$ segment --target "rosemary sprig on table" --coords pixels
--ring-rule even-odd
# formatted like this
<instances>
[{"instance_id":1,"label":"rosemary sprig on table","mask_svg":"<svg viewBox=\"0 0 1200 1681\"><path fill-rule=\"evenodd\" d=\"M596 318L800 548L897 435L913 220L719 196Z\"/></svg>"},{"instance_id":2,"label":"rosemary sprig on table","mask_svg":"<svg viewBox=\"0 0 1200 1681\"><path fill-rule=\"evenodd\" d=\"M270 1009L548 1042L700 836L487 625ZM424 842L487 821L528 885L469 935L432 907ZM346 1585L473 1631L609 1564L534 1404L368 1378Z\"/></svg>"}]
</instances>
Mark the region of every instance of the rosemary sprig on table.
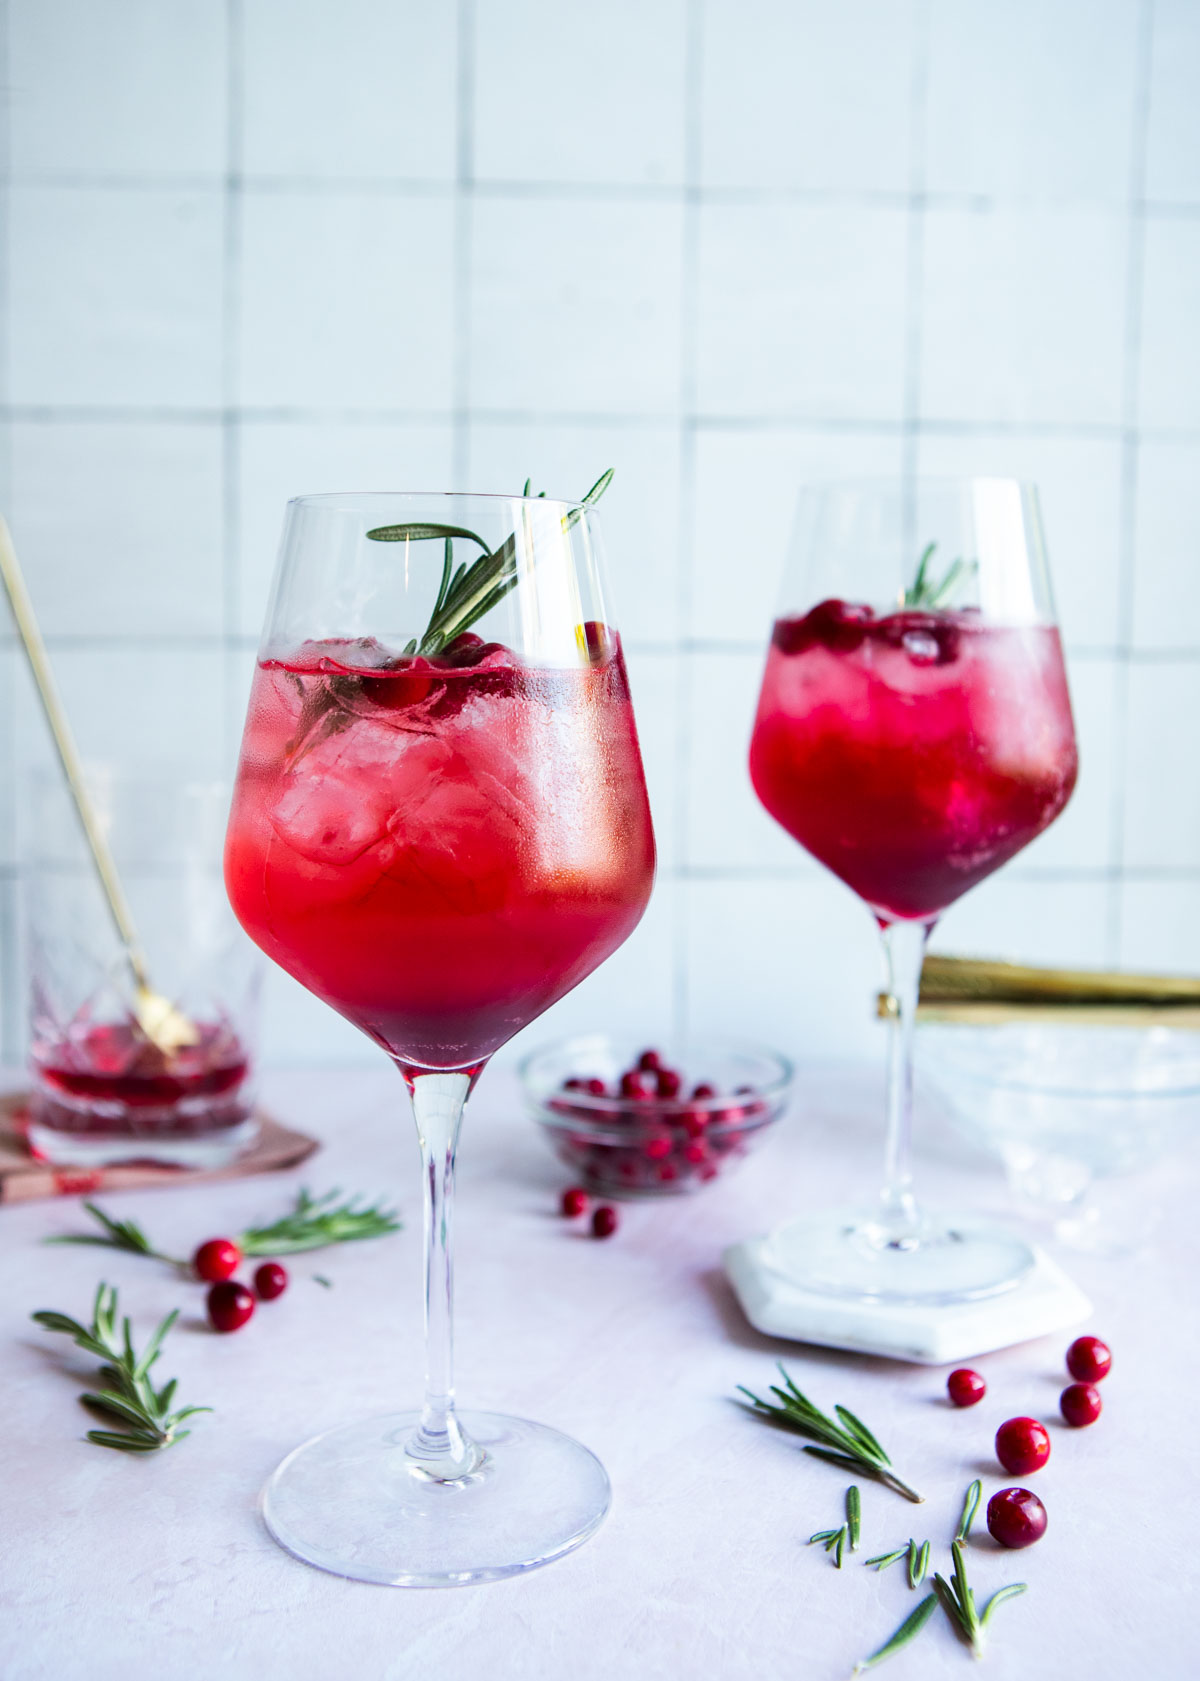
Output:
<instances>
[{"instance_id":1,"label":"rosemary sprig on table","mask_svg":"<svg viewBox=\"0 0 1200 1681\"><path fill-rule=\"evenodd\" d=\"M291 1211L273 1223L247 1229L234 1240L244 1256L276 1255L302 1252L345 1242L384 1236L402 1228L396 1210L385 1207L381 1200L363 1207L358 1196L339 1203L340 1190L335 1189L316 1199L302 1188ZM158 1259L189 1273L191 1263L156 1250L139 1226L130 1220L116 1221L92 1202L84 1202L83 1207L99 1222L101 1232L50 1237L47 1242L105 1246Z\"/></svg>"},{"instance_id":2,"label":"rosemary sprig on table","mask_svg":"<svg viewBox=\"0 0 1200 1681\"><path fill-rule=\"evenodd\" d=\"M811 1438L819 1445L806 1445L804 1451L813 1456L881 1482L915 1503L921 1503L924 1497L895 1474L889 1456L868 1428L846 1408L836 1404L837 1422L823 1413L797 1388L781 1365L780 1370L786 1388L770 1385L770 1393L777 1397L777 1403L765 1402L743 1386L737 1386L762 1416Z\"/></svg>"},{"instance_id":3,"label":"rosemary sprig on table","mask_svg":"<svg viewBox=\"0 0 1200 1681\"><path fill-rule=\"evenodd\" d=\"M176 1309L160 1323L140 1357L133 1346L130 1318L124 1317L119 1337L117 1332L118 1290L101 1282L95 1298L90 1328L61 1313L48 1310L37 1311L30 1317L50 1330L70 1335L76 1344L105 1362L100 1371L101 1387L79 1397L85 1405L127 1426L123 1431L93 1429L86 1434L88 1442L126 1452L145 1453L160 1450L190 1434L178 1426L193 1414L213 1410L205 1406L190 1406L171 1411L177 1380L171 1379L157 1391L148 1376L161 1351L162 1343L179 1315Z\"/></svg>"},{"instance_id":4,"label":"rosemary sprig on table","mask_svg":"<svg viewBox=\"0 0 1200 1681\"><path fill-rule=\"evenodd\" d=\"M951 1548L954 1561L951 1582L937 1572L933 1578L935 1590L951 1622L977 1658L983 1655L984 1636L991 1617L998 1605L1027 1591L1027 1583L1012 1584L996 1591L980 1613L976 1611L974 1596L966 1578L963 1541L956 1539Z\"/></svg>"},{"instance_id":5,"label":"rosemary sprig on table","mask_svg":"<svg viewBox=\"0 0 1200 1681\"><path fill-rule=\"evenodd\" d=\"M868 1567L875 1566L877 1574L902 1559L906 1560L906 1571L909 1587L914 1589L924 1581L928 1572L931 1543L927 1540L919 1545L911 1537L907 1544L900 1548L864 1561Z\"/></svg>"},{"instance_id":6,"label":"rosemary sprig on table","mask_svg":"<svg viewBox=\"0 0 1200 1681\"><path fill-rule=\"evenodd\" d=\"M936 541L927 545L920 558L913 584L903 592L902 607L935 609L947 605L957 583L977 570L977 561L968 562L960 557L954 560L940 579L934 579L930 572L932 560L937 548Z\"/></svg>"},{"instance_id":7,"label":"rosemary sprig on table","mask_svg":"<svg viewBox=\"0 0 1200 1681\"><path fill-rule=\"evenodd\" d=\"M102 1228L101 1233L70 1234L45 1238L45 1242L55 1244L87 1245L110 1247L155 1258L178 1267L185 1267L186 1263L156 1250L137 1224L130 1220L115 1220L93 1203L85 1201L82 1207L95 1218Z\"/></svg>"},{"instance_id":8,"label":"rosemary sprig on table","mask_svg":"<svg viewBox=\"0 0 1200 1681\"><path fill-rule=\"evenodd\" d=\"M401 1225L395 1210L384 1207L381 1201L362 1207L357 1196L339 1204L334 1202L341 1192L334 1190L319 1198L313 1198L302 1189L292 1212L271 1224L246 1230L236 1240L244 1255L249 1256L299 1253L339 1243L383 1236L400 1229Z\"/></svg>"},{"instance_id":9,"label":"rosemary sprig on table","mask_svg":"<svg viewBox=\"0 0 1200 1681\"><path fill-rule=\"evenodd\" d=\"M402 651L406 655L436 655L506 596L517 582L515 534L508 537L494 552L482 537L465 527L423 522L376 527L365 533L370 540L381 542L443 541L443 568L440 586L428 624L420 638L411 640ZM609 468L584 495L581 504L563 516L564 531L579 521L582 508L594 505L606 491L615 471ZM453 546L455 539L473 542L483 551L472 563L461 562L455 567ZM524 495L528 496L531 482L526 480Z\"/></svg>"}]
</instances>

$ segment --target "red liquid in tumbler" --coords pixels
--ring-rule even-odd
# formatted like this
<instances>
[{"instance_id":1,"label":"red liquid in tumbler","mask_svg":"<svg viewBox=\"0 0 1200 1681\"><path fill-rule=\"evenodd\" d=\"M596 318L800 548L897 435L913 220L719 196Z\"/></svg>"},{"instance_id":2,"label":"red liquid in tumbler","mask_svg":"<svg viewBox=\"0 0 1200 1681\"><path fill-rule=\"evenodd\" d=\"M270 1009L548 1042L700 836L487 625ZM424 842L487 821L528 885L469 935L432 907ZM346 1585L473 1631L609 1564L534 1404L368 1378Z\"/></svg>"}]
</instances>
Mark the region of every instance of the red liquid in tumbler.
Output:
<instances>
[{"instance_id":1,"label":"red liquid in tumbler","mask_svg":"<svg viewBox=\"0 0 1200 1681\"><path fill-rule=\"evenodd\" d=\"M596 626L594 663L562 671L523 666L509 650L466 634L436 660L392 658L374 641L307 643L283 657L263 660L256 673L226 846L226 883L234 910L248 933L273 960L407 1064L436 1069L477 1064L580 981L624 941L642 915L653 881L654 847L639 751L622 658L614 638Z\"/></svg>"},{"instance_id":2,"label":"red liquid in tumbler","mask_svg":"<svg viewBox=\"0 0 1200 1681\"><path fill-rule=\"evenodd\" d=\"M984 624L976 613L908 610L876 619L869 608L826 601L804 616L775 624L750 751L751 780L764 807L797 840L885 918L931 918L1034 839L1063 809L1074 786L1078 766L1059 632L1050 626L1006 627Z\"/></svg>"},{"instance_id":3,"label":"red liquid in tumbler","mask_svg":"<svg viewBox=\"0 0 1200 1681\"><path fill-rule=\"evenodd\" d=\"M250 1109L239 1094L248 1072L247 1053L228 1023L196 1023L197 1043L165 1052L149 1041L134 1020L101 1023L78 1018L65 1031L51 1034L35 1029L30 1061L37 1080L31 1101L32 1118L41 1126L72 1134L129 1135L131 1139L184 1136L238 1126L246 1120Z\"/></svg>"}]
</instances>

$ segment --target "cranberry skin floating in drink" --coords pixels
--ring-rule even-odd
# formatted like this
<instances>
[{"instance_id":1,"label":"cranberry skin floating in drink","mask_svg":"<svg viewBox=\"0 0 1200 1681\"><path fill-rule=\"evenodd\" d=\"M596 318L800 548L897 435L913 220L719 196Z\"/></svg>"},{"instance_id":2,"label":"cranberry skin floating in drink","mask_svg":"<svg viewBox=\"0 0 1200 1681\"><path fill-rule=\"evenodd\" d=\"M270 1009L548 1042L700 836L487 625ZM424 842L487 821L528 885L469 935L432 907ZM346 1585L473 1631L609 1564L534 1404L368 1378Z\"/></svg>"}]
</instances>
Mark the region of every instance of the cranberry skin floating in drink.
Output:
<instances>
[{"instance_id":1,"label":"cranberry skin floating in drink","mask_svg":"<svg viewBox=\"0 0 1200 1681\"><path fill-rule=\"evenodd\" d=\"M614 633L593 634L598 650L589 664L568 671L528 667L506 648L465 635L438 659L388 658L378 644L308 643L259 662L225 851L227 889L242 926L269 956L407 1065L432 1069L476 1065L577 984L625 940L641 917L653 880L655 850L622 654Z\"/></svg>"},{"instance_id":2,"label":"cranberry skin floating in drink","mask_svg":"<svg viewBox=\"0 0 1200 1681\"><path fill-rule=\"evenodd\" d=\"M1053 626L1010 627L985 624L976 612L903 611L878 616L867 606L828 600L805 615L776 622L749 755L752 781L763 806L792 836L885 918L931 918L1033 840L1063 810L1076 781L1077 758L1059 634Z\"/></svg>"}]
</instances>

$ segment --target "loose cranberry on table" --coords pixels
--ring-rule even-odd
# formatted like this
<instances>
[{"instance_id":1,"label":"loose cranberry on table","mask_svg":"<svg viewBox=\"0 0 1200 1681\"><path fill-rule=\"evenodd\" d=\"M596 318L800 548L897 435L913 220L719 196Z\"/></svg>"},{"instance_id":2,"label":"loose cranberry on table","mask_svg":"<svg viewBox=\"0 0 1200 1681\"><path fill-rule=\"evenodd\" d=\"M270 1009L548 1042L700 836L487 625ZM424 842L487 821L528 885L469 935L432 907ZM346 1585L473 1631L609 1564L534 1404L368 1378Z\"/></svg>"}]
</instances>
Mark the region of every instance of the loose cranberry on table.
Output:
<instances>
[{"instance_id":1,"label":"loose cranberry on table","mask_svg":"<svg viewBox=\"0 0 1200 1681\"><path fill-rule=\"evenodd\" d=\"M970 1407L981 1401L986 1393L987 1385L981 1375L970 1369L962 1368L951 1372L947 1380L947 1389L950 1401L958 1408Z\"/></svg>"},{"instance_id":2,"label":"loose cranberry on table","mask_svg":"<svg viewBox=\"0 0 1200 1681\"><path fill-rule=\"evenodd\" d=\"M562 1192L561 1205L561 1212L564 1218L575 1218L587 1211L589 1200L587 1192L579 1187L570 1187Z\"/></svg>"},{"instance_id":3,"label":"loose cranberry on table","mask_svg":"<svg viewBox=\"0 0 1200 1681\"><path fill-rule=\"evenodd\" d=\"M1071 1376L1082 1383L1095 1384L1107 1376L1111 1368L1112 1356L1109 1347L1095 1336L1085 1335L1075 1340L1067 1350L1066 1363Z\"/></svg>"},{"instance_id":4,"label":"loose cranberry on table","mask_svg":"<svg viewBox=\"0 0 1200 1681\"><path fill-rule=\"evenodd\" d=\"M283 1294L288 1284L288 1273L280 1263L268 1262L259 1266L254 1273L254 1286L259 1299L268 1301L276 1299Z\"/></svg>"},{"instance_id":5,"label":"loose cranberry on table","mask_svg":"<svg viewBox=\"0 0 1200 1681\"><path fill-rule=\"evenodd\" d=\"M617 1229L618 1221L616 1210L611 1205L601 1205L594 1212L592 1218L592 1230L594 1237L602 1239L613 1235Z\"/></svg>"},{"instance_id":6,"label":"loose cranberry on table","mask_svg":"<svg viewBox=\"0 0 1200 1681\"><path fill-rule=\"evenodd\" d=\"M207 1295L207 1309L209 1320L214 1330L224 1333L235 1331L243 1326L253 1315L255 1308L255 1300L250 1290L238 1282L224 1281L213 1285Z\"/></svg>"},{"instance_id":7,"label":"loose cranberry on table","mask_svg":"<svg viewBox=\"0 0 1200 1681\"><path fill-rule=\"evenodd\" d=\"M201 1280L211 1283L222 1282L232 1277L242 1260L242 1252L236 1244L227 1238L215 1238L204 1243L195 1251L192 1264L195 1273Z\"/></svg>"},{"instance_id":8,"label":"loose cranberry on table","mask_svg":"<svg viewBox=\"0 0 1200 1681\"><path fill-rule=\"evenodd\" d=\"M1047 1525L1046 1510L1039 1498L1029 1490L1011 1486L993 1495L988 1504L986 1519L989 1532L1000 1545L1012 1549L1022 1548L1037 1542L1045 1532Z\"/></svg>"},{"instance_id":9,"label":"loose cranberry on table","mask_svg":"<svg viewBox=\"0 0 1200 1681\"><path fill-rule=\"evenodd\" d=\"M1011 1474L1028 1475L1044 1466L1050 1455L1050 1437L1044 1426L1033 1418L1021 1416L1007 1420L997 1431L995 1441L996 1455L1004 1469Z\"/></svg>"},{"instance_id":10,"label":"loose cranberry on table","mask_svg":"<svg viewBox=\"0 0 1200 1681\"><path fill-rule=\"evenodd\" d=\"M1085 1427L1095 1422L1102 1412L1102 1400L1098 1389L1091 1383L1075 1383L1064 1389L1060 1397L1060 1410L1065 1421L1075 1427Z\"/></svg>"}]
</instances>

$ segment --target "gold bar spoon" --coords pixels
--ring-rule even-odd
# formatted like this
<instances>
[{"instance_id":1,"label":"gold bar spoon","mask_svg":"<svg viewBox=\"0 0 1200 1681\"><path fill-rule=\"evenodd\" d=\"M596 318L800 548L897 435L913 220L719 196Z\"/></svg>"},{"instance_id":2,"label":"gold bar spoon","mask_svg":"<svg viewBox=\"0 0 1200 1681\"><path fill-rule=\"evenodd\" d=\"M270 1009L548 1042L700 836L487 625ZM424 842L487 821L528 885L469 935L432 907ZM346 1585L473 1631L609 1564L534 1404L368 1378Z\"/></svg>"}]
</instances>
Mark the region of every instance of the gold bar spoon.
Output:
<instances>
[{"instance_id":1,"label":"gold bar spoon","mask_svg":"<svg viewBox=\"0 0 1200 1681\"><path fill-rule=\"evenodd\" d=\"M198 1042L199 1035L194 1024L150 985L146 962L107 839L90 800L78 752L54 681L46 650L6 522L0 515L0 569L15 620L41 702L103 891L135 984L134 1014L141 1031L164 1055Z\"/></svg>"}]
</instances>

